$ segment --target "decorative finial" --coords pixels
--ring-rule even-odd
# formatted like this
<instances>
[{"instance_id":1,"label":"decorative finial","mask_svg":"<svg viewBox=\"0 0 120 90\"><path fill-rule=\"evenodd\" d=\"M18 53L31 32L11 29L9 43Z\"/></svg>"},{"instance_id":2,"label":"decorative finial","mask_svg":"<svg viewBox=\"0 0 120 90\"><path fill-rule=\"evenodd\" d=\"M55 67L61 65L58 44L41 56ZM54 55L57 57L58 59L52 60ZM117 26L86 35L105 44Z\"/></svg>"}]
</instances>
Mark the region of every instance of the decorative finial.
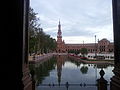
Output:
<instances>
[{"instance_id":1,"label":"decorative finial","mask_svg":"<svg viewBox=\"0 0 120 90\"><path fill-rule=\"evenodd\" d=\"M99 72L101 77L103 77L105 73L103 69L102 68L100 72Z\"/></svg>"}]
</instances>

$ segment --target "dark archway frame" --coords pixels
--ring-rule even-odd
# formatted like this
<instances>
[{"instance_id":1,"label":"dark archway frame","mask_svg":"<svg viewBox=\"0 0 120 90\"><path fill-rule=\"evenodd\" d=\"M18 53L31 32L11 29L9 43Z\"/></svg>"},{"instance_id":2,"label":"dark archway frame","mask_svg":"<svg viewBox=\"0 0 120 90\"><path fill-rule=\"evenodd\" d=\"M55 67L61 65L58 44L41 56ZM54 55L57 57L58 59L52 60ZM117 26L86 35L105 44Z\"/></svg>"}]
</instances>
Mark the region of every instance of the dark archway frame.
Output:
<instances>
[{"instance_id":1,"label":"dark archway frame","mask_svg":"<svg viewBox=\"0 0 120 90\"><path fill-rule=\"evenodd\" d=\"M115 75L111 78L110 89L111 90L120 90L120 0L112 0L113 10L113 25L114 39L114 54L115 58L114 63L115 63L113 72L114 72Z\"/></svg>"},{"instance_id":2,"label":"dark archway frame","mask_svg":"<svg viewBox=\"0 0 120 90\"><path fill-rule=\"evenodd\" d=\"M10 29L8 30L5 30L9 33L10 37L9 35L10 38L7 38L7 41L11 41L9 44L10 47L8 48L10 49L7 54L11 54L9 59L8 60L3 62L7 69L4 69L4 71L2 71L3 77L9 81L9 82L12 81L13 78L15 78L15 80L11 85L9 88L11 90L32 90L32 85L31 78L29 74L28 59L28 14L29 4L29 0L15 0L11 1L11 0L7 1L5 0L4 4L6 7L8 6L8 8L4 10L7 12L3 14L7 16L2 16L5 18L7 17L8 13L8 10L11 10L10 16L6 19L6 22L8 22L9 28ZM120 90L120 0L112 0L113 6L113 15L114 39L114 44L115 62L115 67L113 71L115 75L111 78L111 85L110 83L111 90ZM6 85L7 86L6 80L5 79L2 83ZM8 73L7 70L10 71L12 72L10 73ZM6 5L6 2L10 4L9 5ZM8 64L6 65L6 62L10 64ZM13 30L11 32L9 30L10 30ZM5 43L2 44L6 45ZM7 20L8 18L10 19L8 20ZM10 3L8 2L10 1ZM5 26L7 25L3 25ZM5 28L7 27L3 27Z\"/></svg>"}]
</instances>

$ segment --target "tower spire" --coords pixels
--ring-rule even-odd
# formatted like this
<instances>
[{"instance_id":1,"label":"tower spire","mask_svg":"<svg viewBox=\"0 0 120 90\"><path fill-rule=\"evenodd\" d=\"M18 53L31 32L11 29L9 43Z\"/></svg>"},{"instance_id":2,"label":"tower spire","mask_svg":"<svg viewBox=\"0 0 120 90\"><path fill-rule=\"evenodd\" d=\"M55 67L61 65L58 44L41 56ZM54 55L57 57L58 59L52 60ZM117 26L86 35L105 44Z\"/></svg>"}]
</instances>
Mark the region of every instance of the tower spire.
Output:
<instances>
[{"instance_id":1,"label":"tower spire","mask_svg":"<svg viewBox=\"0 0 120 90\"><path fill-rule=\"evenodd\" d=\"M60 24L60 18L59 20L59 26Z\"/></svg>"},{"instance_id":2,"label":"tower spire","mask_svg":"<svg viewBox=\"0 0 120 90\"><path fill-rule=\"evenodd\" d=\"M58 27L57 38L57 42L62 43L62 34L61 30L60 19L59 21Z\"/></svg>"},{"instance_id":3,"label":"tower spire","mask_svg":"<svg viewBox=\"0 0 120 90\"><path fill-rule=\"evenodd\" d=\"M62 36L61 27L60 20L59 18L58 30L58 36Z\"/></svg>"}]
</instances>

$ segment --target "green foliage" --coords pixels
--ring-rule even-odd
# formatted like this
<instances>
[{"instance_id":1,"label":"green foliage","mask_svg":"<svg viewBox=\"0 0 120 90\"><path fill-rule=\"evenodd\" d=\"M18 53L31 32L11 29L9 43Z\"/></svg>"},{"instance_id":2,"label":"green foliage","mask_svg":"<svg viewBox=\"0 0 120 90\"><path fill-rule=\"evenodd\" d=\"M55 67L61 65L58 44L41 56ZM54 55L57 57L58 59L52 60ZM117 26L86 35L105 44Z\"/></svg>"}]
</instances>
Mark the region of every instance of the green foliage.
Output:
<instances>
[{"instance_id":1,"label":"green foliage","mask_svg":"<svg viewBox=\"0 0 120 90\"><path fill-rule=\"evenodd\" d=\"M79 50L69 50L68 53L73 53L77 55L77 54L81 53L83 56L83 58L85 54L88 54L88 52L86 48L82 48Z\"/></svg>"},{"instance_id":2,"label":"green foliage","mask_svg":"<svg viewBox=\"0 0 120 90\"><path fill-rule=\"evenodd\" d=\"M43 28L41 28L39 22L38 24L39 19L36 15L38 14L34 12L32 8L30 8L29 11L29 51L30 55L32 53L40 54L41 53L47 53L51 51L51 52L54 51L57 45L56 44L56 40L50 37L50 35L48 35L43 32Z\"/></svg>"},{"instance_id":3,"label":"green foliage","mask_svg":"<svg viewBox=\"0 0 120 90\"><path fill-rule=\"evenodd\" d=\"M69 50L68 53L72 53L76 54L76 55L80 53L80 50Z\"/></svg>"},{"instance_id":4,"label":"green foliage","mask_svg":"<svg viewBox=\"0 0 120 90\"><path fill-rule=\"evenodd\" d=\"M78 50L76 51L75 52L76 55L80 53L80 50Z\"/></svg>"},{"instance_id":5,"label":"green foliage","mask_svg":"<svg viewBox=\"0 0 120 90\"><path fill-rule=\"evenodd\" d=\"M69 50L68 53L74 53L74 50Z\"/></svg>"},{"instance_id":6,"label":"green foliage","mask_svg":"<svg viewBox=\"0 0 120 90\"><path fill-rule=\"evenodd\" d=\"M35 78L37 82L38 85L42 83L42 82L45 78L45 77L49 76L51 70L55 69L56 64L57 62L56 57L54 57L50 58L48 61L41 63L43 64L39 64L36 68L34 64L33 66L31 63L30 67L30 71L33 71L34 69L36 77Z\"/></svg>"},{"instance_id":7,"label":"green foliage","mask_svg":"<svg viewBox=\"0 0 120 90\"><path fill-rule=\"evenodd\" d=\"M83 58L85 54L88 54L88 52L86 48L81 48L80 52L83 56Z\"/></svg>"}]
</instances>

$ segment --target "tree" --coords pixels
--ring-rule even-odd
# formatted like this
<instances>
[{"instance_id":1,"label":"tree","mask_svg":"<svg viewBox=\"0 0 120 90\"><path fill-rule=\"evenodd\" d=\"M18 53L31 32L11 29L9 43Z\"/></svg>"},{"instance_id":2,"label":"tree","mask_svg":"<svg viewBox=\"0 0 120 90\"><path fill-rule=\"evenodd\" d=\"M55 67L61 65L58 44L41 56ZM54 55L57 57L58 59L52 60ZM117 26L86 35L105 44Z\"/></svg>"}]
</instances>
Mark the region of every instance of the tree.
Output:
<instances>
[{"instance_id":1,"label":"tree","mask_svg":"<svg viewBox=\"0 0 120 90\"><path fill-rule=\"evenodd\" d=\"M84 58L86 53L87 55L88 53L88 52L86 48L81 48L80 52L83 56Z\"/></svg>"},{"instance_id":2,"label":"tree","mask_svg":"<svg viewBox=\"0 0 120 90\"><path fill-rule=\"evenodd\" d=\"M34 12L32 8L30 8L29 11L29 52L30 54L34 52L35 54L46 53L49 51L54 51L56 49L57 43L56 45L56 40L50 37L50 35L48 35L45 33L44 32L42 27L41 29L39 22L38 24L39 19L36 15L38 14Z\"/></svg>"},{"instance_id":3,"label":"tree","mask_svg":"<svg viewBox=\"0 0 120 90\"><path fill-rule=\"evenodd\" d=\"M74 53L74 50L69 50L68 53Z\"/></svg>"},{"instance_id":4,"label":"tree","mask_svg":"<svg viewBox=\"0 0 120 90\"><path fill-rule=\"evenodd\" d=\"M36 46L37 41L36 34L36 30L38 18L36 16L37 13L34 12L32 8L29 8L29 28L28 26L29 30L29 52L30 54L37 51L35 50L37 49Z\"/></svg>"},{"instance_id":5,"label":"tree","mask_svg":"<svg viewBox=\"0 0 120 90\"><path fill-rule=\"evenodd\" d=\"M80 52L80 50L76 50L75 53L77 56Z\"/></svg>"}]
</instances>

